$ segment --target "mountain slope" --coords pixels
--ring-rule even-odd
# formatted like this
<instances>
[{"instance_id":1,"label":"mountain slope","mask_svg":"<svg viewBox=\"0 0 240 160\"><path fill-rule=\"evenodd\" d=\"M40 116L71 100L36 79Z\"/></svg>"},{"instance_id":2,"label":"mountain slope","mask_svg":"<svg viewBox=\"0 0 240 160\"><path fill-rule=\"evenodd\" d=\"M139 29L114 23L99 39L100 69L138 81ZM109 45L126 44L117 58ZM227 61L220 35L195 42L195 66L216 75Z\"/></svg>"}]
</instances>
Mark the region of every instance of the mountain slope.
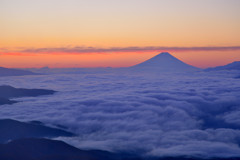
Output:
<instances>
[{"instance_id":1,"label":"mountain slope","mask_svg":"<svg viewBox=\"0 0 240 160\"><path fill-rule=\"evenodd\" d=\"M192 71L196 71L200 69L190 65L189 65L181 61L173 56L167 52L163 52L152 58L146 61L129 68L134 70L151 71L171 72L181 72Z\"/></svg>"}]
</instances>

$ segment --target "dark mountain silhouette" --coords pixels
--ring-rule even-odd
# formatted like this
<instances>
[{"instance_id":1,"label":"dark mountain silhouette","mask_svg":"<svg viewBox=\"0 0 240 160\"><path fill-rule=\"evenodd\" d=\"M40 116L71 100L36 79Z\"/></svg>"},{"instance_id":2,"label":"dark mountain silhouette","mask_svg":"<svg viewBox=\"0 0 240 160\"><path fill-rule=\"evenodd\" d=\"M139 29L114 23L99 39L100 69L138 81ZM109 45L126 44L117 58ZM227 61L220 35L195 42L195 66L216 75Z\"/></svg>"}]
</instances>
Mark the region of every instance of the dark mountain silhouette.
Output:
<instances>
[{"instance_id":1,"label":"dark mountain silhouette","mask_svg":"<svg viewBox=\"0 0 240 160\"><path fill-rule=\"evenodd\" d=\"M6 98L0 97L0 105L7 104L12 104L18 102L16 101L10 100Z\"/></svg>"},{"instance_id":2,"label":"dark mountain silhouette","mask_svg":"<svg viewBox=\"0 0 240 160\"><path fill-rule=\"evenodd\" d=\"M195 71L200 70L200 69L193 66L187 64L181 61L173 56L167 52L163 52L152 58L146 61L136 65L132 67L130 67L131 69L139 71L147 71L151 72L152 71L169 72L178 72Z\"/></svg>"},{"instance_id":3,"label":"dark mountain silhouette","mask_svg":"<svg viewBox=\"0 0 240 160\"><path fill-rule=\"evenodd\" d=\"M89 151L79 149L69 145L64 142L60 141L45 139L29 138L27 139L20 139L12 141L6 144L0 144L0 159L3 160L207 160L239 160L239 158L208 158L186 157L161 157L163 158L149 157L143 158L130 156L122 154L117 153L113 153L105 151L95 150L87 150Z\"/></svg>"},{"instance_id":4,"label":"dark mountain silhouette","mask_svg":"<svg viewBox=\"0 0 240 160\"><path fill-rule=\"evenodd\" d=\"M1 67L0 68L0 77L7 76L17 76L32 75L39 75L36 73L34 73L30 71L27 71L19 69L12 69Z\"/></svg>"},{"instance_id":5,"label":"dark mountain silhouette","mask_svg":"<svg viewBox=\"0 0 240 160\"><path fill-rule=\"evenodd\" d=\"M50 137L57 137L62 136L69 137L74 136L74 134L63 130L61 129L53 128L42 125L44 124L38 123L39 124L33 123L19 122L19 121L8 119L4 119L0 120L0 143L5 143L9 141L9 140L13 140L21 138L30 138L37 137L35 138Z\"/></svg>"},{"instance_id":6,"label":"dark mountain silhouette","mask_svg":"<svg viewBox=\"0 0 240 160\"><path fill-rule=\"evenodd\" d=\"M4 86L0 86L0 97L7 98L25 97L33 97L37 96L44 95L54 94L56 91L44 89L31 89L15 88L11 86L5 85Z\"/></svg>"},{"instance_id":7,"label":"dark mountain silhouette","mask_svg":"<svg viewBox=\"0 0 240 160\"><path fill-rule=\"evenodd\" d=\"M79 159L83 160L106 160L111 159L107 157L112 154L105 152L95 151L89 152L91 151L82 151L63 142L59 141L44 139L36 139L30 138L32 139L21 139L13 141L7 144L1 145L0 148L0 159L9 160L20 160L18 159L27 160L71 160L69 159L75 160Z\"/></svg>"},{"instance_id":8,"label":"dark mountain silhouette","mask_svg":"<svg viewBox=\"0 0 240 160\"><path fill-rule=\"evenodd\" d=\"M207 68L206 71L212 71L227 70L240 70L240 61L237 61L233 62L229 64L222 66L220 66L212 68Z\"/></svg>"},{"instance_id":9,"label":"dark mountain silhouette","mask_svg":"<svg viewBox=\"0 0 240 160\"><path fill-rule=\"evenodd\" d=\"M206 160L205 158L191 157L186 156L176 157L140 157L138 153L114 153L106 151L96 150L82 150L72 146L64 142L60 141L47 139L42 137L48 137L69 136L67 137L74 136L74 134L60 129L47 127L40 122L39 121L35 121L27 123L9 119L0 120L0 132L1 130L0 139L0 159L3 160L146 160ZM208 158L208 160L240 160L237 156L236 158Z\"/></svg>"},{"instance_id":10,"label":"dark mountain silhouette","mask_svg":"<svg viewBox=\"0 0 240 160\"><path fill-rule=\"evenodd\" d=\"M9 98L26 97L33 97L43 95L48 95L53 94L57 91L42 89L31 89L15 88L10 86L4 85L6 86L0 86L0 105L7 104L12 104L17 102L15 101L9 100Z\"/></svg>"},{"instance_id":11,"label":"dark mountain silhouette","mask_svg":"<svg viewBox=\"0 0 240 160\"><path fill-rule=\"evenodd\" d=\"M62 160L139 160L141 159L131 158L125 158L120 155L105 151L95 150L84 151L69 145L61 141L52 140L46 139L42 139L30 138L28 139L21 139L10 142L9 143L0 145L0 159L7 160Z\"/></svg>"}]
</instances>

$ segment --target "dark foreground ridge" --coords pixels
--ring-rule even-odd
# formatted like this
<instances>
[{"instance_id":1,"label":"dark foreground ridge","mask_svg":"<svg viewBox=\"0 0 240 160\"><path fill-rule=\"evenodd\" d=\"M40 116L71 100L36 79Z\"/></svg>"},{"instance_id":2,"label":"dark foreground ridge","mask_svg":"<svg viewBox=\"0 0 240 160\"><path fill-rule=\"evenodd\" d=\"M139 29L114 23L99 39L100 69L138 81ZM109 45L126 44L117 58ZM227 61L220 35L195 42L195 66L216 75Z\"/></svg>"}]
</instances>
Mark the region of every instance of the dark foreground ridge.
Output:
<instances>
[{"instance_id":1,"label":"dark foreground ridge","mask_svg":"<svg viewBox=\"0 0 240 160\"><path fill-rule=\"evenodd\" d=\"M7 143L8 141L23 138L27 138L32 137L37 138L48 137L50 138L57 137L61 136L68 137L74 136L74 134L67 131L62 130L57 128L53 128L45 126L44 125L40 123L38 124L34 123L20 122L15 120L7 119L4 119L0 120L0 143Z\"/></svg>"},{"instance_id":2,"label":"dark foreground ridge","mask_svg":"<svg viewBox=\"0 0 240 160\"><path fill-rule=\"evenodd\" d=\"M127 153L114 153L106 151L96 150L82 150L72 146L64 142L56 140L51 140L42 137L57 137L62 136L69 137L74 136L74 134L60 129L47 127L40 122L36 121L29 123L8 119L0 120L0 159L3 160L239 160L239 158L215 158L205 159L189 157L161 157L163 158L155 157L141 157L137 154Z\"/></svg>"},{"instance_id":3,"label":"dark foreground ridge","mask_svg":"<svg viewBox=\"0 0 240 160\"><path fill-rule=\"evenodd\" d=\"M18 76L33 75L37 75L39 74L29 71L27 71L19 69L12 69L1 67L0 68L0 77L9 76Z\"/></svg>"},{"instance_id":4,"label":"dark foreground ridge","mask_svg":"<svg viewBox=\"0 0 240 160\"><path fill-rule=\"evenodd\" d=\"M65 142L40 138L39 139L35 138L29 138L25 139L21 139L15 140L6 144L0 144L0 159L7 160L239 160L239 158L217 158L205 159L195 158L175 157L171 157L155 158L151 157L141 158L124 155L105 151L95 150L81 150L65 143Z\"/></svg>"},{"instance_id":5,"label":"dark foreground ridge","mask_svg":"<svg viewBox=\"0 0 240 160\"><path fill-rule=\"evenodd\" d=\"M12 104L17 102L15 101L9 100L10 98L27 97L34 97L42 95L50 95L55 93L57 91L42 89L31 89L15 88L10 86L4 85L6 86L0 86L0 105L7 104Z\"/></svg>"},{"instance_id":6,"label":"dark foreground ridge","mask_svg":"<svg viewBox=\"0 0 240 160\"><path fill-rule=\"evenodd\" d=\"M9 143L0 145L0 159L9 160L108 160L115 159L114 157L115 155L109 152L103 151L94 150L90 151L84 151L76 148L65 143L61 141L51 140L40 138L42 139L30 138L28 139L21 139L10 142Z\"/></svg>"}]
</instances>

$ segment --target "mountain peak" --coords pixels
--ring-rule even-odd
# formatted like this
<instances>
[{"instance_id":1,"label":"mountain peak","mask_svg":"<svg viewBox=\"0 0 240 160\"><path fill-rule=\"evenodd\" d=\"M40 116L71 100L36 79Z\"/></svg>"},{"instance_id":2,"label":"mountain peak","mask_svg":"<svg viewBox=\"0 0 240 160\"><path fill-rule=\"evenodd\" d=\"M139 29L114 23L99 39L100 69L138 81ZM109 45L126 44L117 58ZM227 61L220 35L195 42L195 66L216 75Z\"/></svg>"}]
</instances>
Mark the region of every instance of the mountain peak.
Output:
<instances>
[{"instance_id":1,"label":"mountain peak","mask_svg":"<svg viewBox=\"0 0 240 160\"><path fill-rule=\"evenodd\" d=\"M160 53L154 57L175 57L173 56L168 52L162 52Z\"/></svg>"},{"instance_id":2,"label":"mountain peak","mask_svg":"<svg viewBox=\"0 0 240 160\"><path fill-rule=\"evenodd\" d=\"M176 72L183 71L190 71L199 69L195 67L194 67L183 62L170 54L171 53L165 52L163 52L159 54L146 61L141 63L134 66L132 67L136 69L137 69L153 71L163 71L167 72L172 71Z\"/></svg>"},{"instance_id":3,"label":"mountain peak","mask_svg":"<svg viewBox=\"0 0 240 160\"><path fill-rule=\"evenodd\" d=\"M168 55L173 56L168 52L161 52L161 53L156 56L158 56L162 55L163 56L170 56Z\"/></svg>"},{"instance_id":4,"label":"mountain peak","mask_svg":"<svg viewBox=\"0 0 240 160\"><path fill-rule=\"evenodd\" d=\"M161 53L151 58L152 59L164 60L165 58L165 60L170 59L176 59L174 60L178 59L176 58L168 52L161 52Z\"/></svg>"}]
</instances>

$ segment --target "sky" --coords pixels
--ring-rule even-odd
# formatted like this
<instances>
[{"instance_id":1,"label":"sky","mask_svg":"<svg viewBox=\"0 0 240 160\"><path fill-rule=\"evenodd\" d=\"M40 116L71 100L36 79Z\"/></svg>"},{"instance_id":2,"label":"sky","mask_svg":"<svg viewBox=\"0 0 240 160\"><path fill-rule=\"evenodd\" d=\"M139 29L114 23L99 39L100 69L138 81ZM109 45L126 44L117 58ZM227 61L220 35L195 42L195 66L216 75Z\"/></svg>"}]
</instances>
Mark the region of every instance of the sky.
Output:
<instances>
[{"instance_id":1,"label":"sky","mask_svg":"<svg viewBox=\"0 0 240 160\"><path fill-rule=\"evenodd\" d=\"M21 68L42 67L47 66L56 68L63 67L124 67L134 65L143 61L163 51L167 51L187 63L202 68L217 66L240 60L240 0L170 0L166 1L162 0L33 0L0 0L0 66L15 68Z\"/></svg>"}]
</instances>

